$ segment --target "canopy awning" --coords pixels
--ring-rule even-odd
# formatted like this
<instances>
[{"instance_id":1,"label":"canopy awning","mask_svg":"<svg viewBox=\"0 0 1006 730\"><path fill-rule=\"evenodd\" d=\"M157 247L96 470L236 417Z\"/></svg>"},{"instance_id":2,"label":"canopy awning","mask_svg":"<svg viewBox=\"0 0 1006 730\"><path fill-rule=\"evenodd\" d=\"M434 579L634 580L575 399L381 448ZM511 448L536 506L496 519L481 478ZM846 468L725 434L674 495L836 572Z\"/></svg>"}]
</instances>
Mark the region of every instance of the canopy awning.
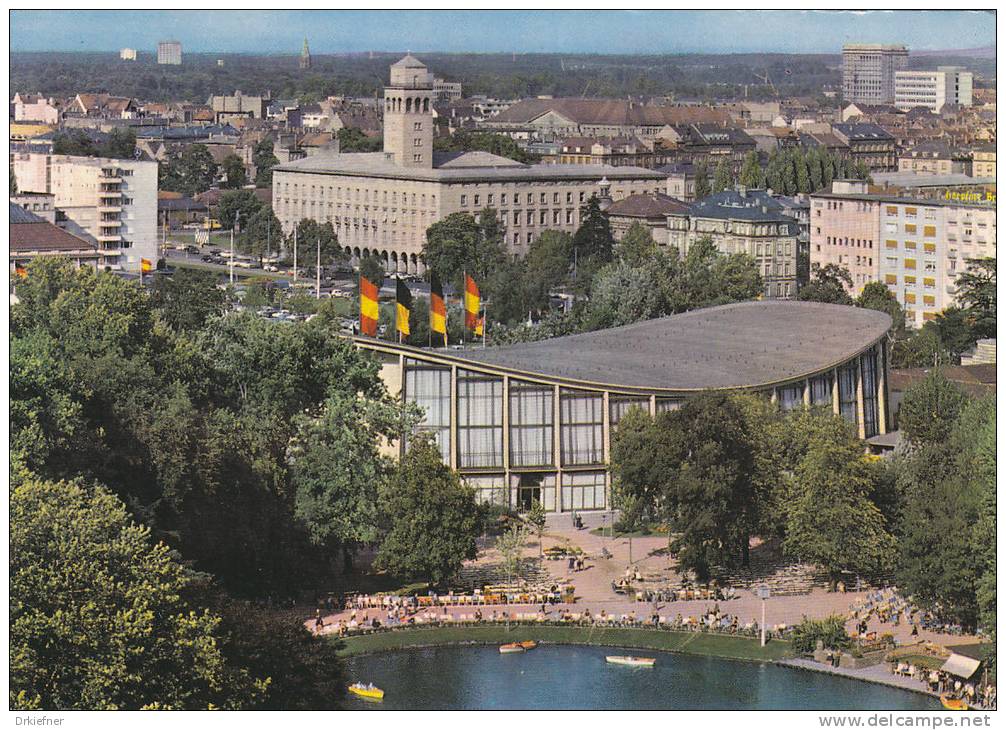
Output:
<instances>
[{"instance_id":1,"label":"canopy awning","mask_svg":"<svg viewBox=\"0 0 1006 730\"><path fill-rule=\"evenodd\" d=\"M968 679L973 676L980 666L980 661L972 658L957 654L952 653L942 666L941 670L959 677L963 679Z\"/></svg>"}]
</instances>

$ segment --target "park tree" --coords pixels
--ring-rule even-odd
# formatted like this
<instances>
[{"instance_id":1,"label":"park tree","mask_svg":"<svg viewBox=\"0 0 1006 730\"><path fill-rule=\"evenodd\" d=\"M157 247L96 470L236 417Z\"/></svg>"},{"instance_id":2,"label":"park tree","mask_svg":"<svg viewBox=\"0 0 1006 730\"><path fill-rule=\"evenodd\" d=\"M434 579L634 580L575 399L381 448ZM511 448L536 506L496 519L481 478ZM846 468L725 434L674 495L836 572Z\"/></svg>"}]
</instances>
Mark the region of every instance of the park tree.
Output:
<instances>
[{"instance_id":1,"label":"park tree","mask_svg":"<svg viewBox=\"0 0 1006 730\"><path fill-rule=\"evenodd\" d=\"M218 617L189 603L182 597L192 580L166 545L152 541L149 529L132 521L123 503L101 487L86 487L70 482L53 483L27 477L10 494L11 535L10 582L11 706L20 709L79 710L137 709L240 709L252 706L265 691L269 681L228 663L219 647Z\"/></svg>"},{"instance_id":2,"label":"park tree","mask_svg":"<svg viewBox=\"0 0 1006 730\"><path fill-rule=\"evenodd\" d=\"M961 355L973 347L978 338L973 327L976 320L969 311L953 305L938 313L935 318L929 322L938 335L941 349L945 351L952 363L959 363Z\"/></svg>"},{"instance_id":3,"label":"park tree","mask_svg":"<svg viewBox=\"0 0 1006 730\"><path fill-rule=\"evenodd\" d=\"M239 189L244 187L247 183L247 176L244 164L239 156L233 153L224 157L221 163L221 171L224 177L224 182L222 186L229 189Z\"/></svg>"},{"instance_id":4,"label":"park tree","mask_svg":"<svg viewBox=\"0 0 1006 730\"><path fill-rule=\"evenodd\" d=\"M947 379L939 369L933 368L924 379L908 388L904 395L899 411L899 429L910 443L919 445L943 443L948 437L966 403L967 397L959 387Z\"/></svg>"},{"instance_id":5,"label":"park tree","mask_svg":"<svg viewBox=\"0 0 1006 730\"><path fill-rule=\"evenodd\" d=\"M620 261L633 265L638 265L646 262L657 256L660 250L648 228L639 222L634 222L618 242L615 249L616 258Z\"/></svg>"},{"instance_id":6,"label":"park tree","mask_svg":"<svg viewBox=\"0 0 1006 730\"><path fill-rule=\"evenodd\" d=\"M829 431L815 434L804 457L797 468L786 515L786 533L783 545L786 553L800 560L816 564L829 571L833 585L845 571L870 578L883 573L893 567L895 543L881 511L870 499L873 488L869 466L862 453L862 446L846 423L831 418Z\"/></svg>"},{"instance_id":7,"label":"park tree","mask_svg":"<svg viewBox=\"0 0 1006 730\"><path fill-rule=\"evenodd\" d=\"M531 508L525 516L525 519L528 526L535 534L538 540L539 546L539 556L543 556L543 549L542 540L546 524L546 512L544 507L539 500L533 500Z\"/></svg>"},{"instance_id":8,"label":"park tree","mask_svg":"<svg viewBox=\"0 0 1006 730\"><path fill-rule=\"evenodd\" d=\"M855 305L859 307L884 312L891 316L893 324L892 331L896 337L905 337L905 314L896 297L885 284L878 281L873 281L866 284L860 294L855 301Z\"/></svg>"},{"instance_id":9,"label":"park tree","mask_svg":"<svg viewBox=\"0 0 1006 730\"><path fill-rule=\"evenodd\" d=\"M738 183L749 188L762 188L764 181L757 151L751 151L745 157L740 172Z\"/></svg>"},{"instance_id":10,"label":"park tree","mask_svg":"<svg viewBox=\"0 0 1006 730\"><path fill-rule=\"evenodd\" d=\"M509 583L521 577L522 557L526 546L528 534L527 526L519 521L513 521L497 538L494 546L501 558L503 573Z\"/></svg>"},{"instance_id":11,"label":"park tree","mask_svg":"<svg viewBox=\"0 0 1006 730\"><path fill-rule=\"evenodd\" d=\"M572 243L574 258L573 282L577 290L581 292L589 291L594 274L603 266L614 259L614 239L607 215L601 210L597 197L592 195L582 207L580 215L580 225L573 236Z\"/></svg>"},{"instance_id":12,"label":"park tree","mask_svg":"<svg viewBox=\"0 0 1006 730\"><path fill-rule=\"evenodd\" d=\"M337 137L339 144L339 151L344 153L357 152L373 152L380 151L382 146L382 139L379 137L369 137L362 132L359 128L351 127L343 127L337 131Z\"/></svg>"},{"instance_id":13,"label":"park tree","mask_svg":"<svg viewBox=\"0 0 1006 730\"><path fill-rule=\"evenodd\" d=\"M683 312L691 309L753 299L763 292L763 284L756 262L747 254L721 254L709 237L702 237L690 246L680 265L673 261L669 264L678 267L671 277L668 296L672 312Z\"/></svg>"},{"instance_id":14,"label":"park tree","mask_svg":"<svg viewBox=\"0 0 1006 730\"><path fill-rule=\"evenodd\" d=\"M480 213L478 219L466 213L454 213L435 223L427 229L422 256L428 268L437 273L442 282L451 284L455 291L463 291L463 272L473 277L480 288L499 270L507 258L502 232L495 209L487 208ZM492 296L493 292L483 291L485 295Z\"/></svg>"},{"instance_id":15,"label":"park tree","mask_svg":"<svg viewBox=\"0 0 1006 730\"><path fill-rule=\"evenodd\" d=\"M957 291L956 296L961 306L967 313L974 340L996 337L997 303L996 259L988 257L977 259L968 259L966 269L959 274L955 280Z\"/></svg>"},{"instance_id":16,"label":"park tree","mask_svg":"<svg viewBox=\"0 0 1006 730\"><path fill-rule=\"evenodd\" d=\"M240 247L243 252L259 257L260 265L264 256L279 252L282 248L284 239L282 225L270 205L263 204L246 219L242 212L241 221L242 232L239 241Z\"/></svg>"},{"instance_id":17,"label":"park tree","mask_svg":"<svg viewBox=\"0 0 1006 730\"><path fill-rule=\"evenodd\" d=\"M195 331L201 328L209 318L223 314L227 305L227 293L217 286L217 276L211 272L188 269L180 269L172 276L156 277L151 289L150 304L161 320L177 331Z\"/></svg>"},{"instance_id":18,"label":"park tree","mask_svg":"<svg viewBox=\"0 0 1006 730\"><path fill-rule=\"evenodd\" d=\"M800 289L797 298L802 301L812 301L825 303L851 305L855 302L846 290L852 288L853 284L852 278L847 269L838 265L829 263L822 267L818 264L812 264L811 280L808 284Z\"/></svg>"},{"instance_id":19,"label":"park tree","mask_svg":"<svg viewBox=\"0 0 1006 730\"><path fill-rule=\"evenodd\" d=\"M528 152L518 145L516 141L507 136L480 131L460 130L449 136L439 136L434 139L434 150L438 152L461 152L482 151L524 163L532 163L538 160L538 156Z\"/></svg>"},{"instance_id":20,"label":"park tree","mask_svg":"<svg viewBox=\"0 0 1006 730\"><path fill-rule=\"evenodd\" d=\"M371 254L360 257L359 266L359 273L369 281L374 284L379 288L383 285L386 274L384 265L378 256Z\"/></svg>"},{"instance_id":21,"label":"park tree","mask_svg":"<svg viewBox=\"0 0 1006 730\"><path fill-rule=\"evenodd\" d=\"M221 195L217 208L217 217L224 229L236 228L244 232L252 218L265 206L252 190L229 190Z\"/></svg>"},{"instance_id":22,"label":"park tree","mask_svg":"<svg viewBox=\"0 0 1006 730\"><path fill-rule=\"evenodd\" d=\"M217 177L218 167L205 144L193 144L185 146L180 152L173 153L159 166L159 189L178 192L191 197L210 189Z\"/></svg>"},{"instance_id":23,"label":"park tree","mask_svg":"<svg viewBox=\"0 0 1006 730\"><path fill-rule=\"evenodd\" d=\"M621 261L609 263L597 272L591 286L591 297L584 310L581 325L584 330L604 329L662 316L671 312L666 293L668 288L667 271L661 260L661 253L655 259L634 265Z\"/></svg>"},{"instance_id":24,"label":"park tree","mask_svg":"<svg viewBox=\"0 0 1006 730\"><path fill-rule=\"evenodd\" d=\"M255 181L256 188L265 188L270 186L272 181L272 168L279 164L279 160L274 153L274 142L271 138L267 137L259 141L253 149L252 162L256 172Z\"/></svg>"},{"instance_id":25,"label":"park tree","mask_svg":"<svg viewBox=\"0 0 1006 730\"><path fill-rule=\"evenodd\" d=\"M313 271L317 258L317 254L320 249L322 267L345 260L346 256L339 244L338 237L330 220L320 224L314 220L304 218L296 225L296 241L298 249L299 265L305 272ZM293 231L286 237L287 251L293 251L295 235Z\"/></svg>"},{"instance_id":26,"label":"park tree","mask_svg":"<svg viewBox=\"0 0 1006 730\"><path fill-rule=\"evenodd\" d=\"M951 359L949 351L944 347L940 337L940 332L935 321L928 321L918 330L906 331L905 336L894 340L891 349L891 367L898 368L933 367L943 364L948 364Z\"/></svg>"},{"instance_id":27,"label":"park tree","mask_svg":"<svg viewBox=\"0 0 1006 730\"><path fill-rule=\"evenodd\" d=\"M438 446L419 435L412 441L408 452L381 487L382 523L385 529L375 563L379 568L397 575L421 577L434 584L442 584L455 576L465 561L476 557L476 538L479 533L478 511L473 490L462 484L457 473L443 463Z\"/></svg>"},{"instance_id":28,"label":"park tree","mask_svg":"<svg viewBox=\"0 0 1006 730\"><path fill-rule=\"evenodd\" d=\"M708 169L704 163L699 163L695 165L694 194L695 200L698 201L710 196L713 192L712 186L709 180Z\"/></svg>"},{"instance_id":29,"label":"park tree","mask_svg":"<svg viewBox=\"0 0 1006 730\"><path fill-rule=\"evenodd\" d=\"M569 233L555 230L544 230L534 239L523 261L523 281L528 308L539 311L548 306L550 293L565 284L570 274L573 256L572 237Z\"/></svg>"},{"instance_id":30,"label":"park tree","mask_svg":"<svg viewBox=\"0 0 1006 730\"><path fill-rule=\"evenodd\" d=\"M681 445L672 430L657 424L646 409L637 406L629 409L620 419L613 433L611 448L612 495L614 504L621 511L623 528L632 529L642 524L668 518L665 502L666 470L680 458Z\"/></svg>"},{"instance_id":31,"label":"park tree","mask_svg":"<svg viewBox=\"0 0 1006 730\"><path fill-rule=\"evenodd\" d=\"M716 167L712 186L713 193L717 193L733 188L734 182L733 170L729 162L721 160Z\"/></svg>"}]
</instances>

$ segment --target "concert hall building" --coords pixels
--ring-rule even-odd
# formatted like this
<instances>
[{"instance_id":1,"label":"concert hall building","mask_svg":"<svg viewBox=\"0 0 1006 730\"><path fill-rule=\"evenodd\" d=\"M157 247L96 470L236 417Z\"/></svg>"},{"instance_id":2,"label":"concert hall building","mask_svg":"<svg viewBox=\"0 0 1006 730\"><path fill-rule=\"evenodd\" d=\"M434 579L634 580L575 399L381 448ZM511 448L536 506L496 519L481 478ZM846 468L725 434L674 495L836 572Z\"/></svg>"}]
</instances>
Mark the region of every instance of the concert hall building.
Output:
<instances>
[{"instance_id":1,"label":"concert hall building","mask_svg":"<svg viewBox=\"0 0 1006 730\"><path fill-rule=\"evenodd\" d=\"M610 329L509 346L458 350L420 348L363 337L355 338L356 347L373 352L382 365L382 376L391 394L420 405L426 414L420 429L433 434L445 462L460 472L482 499L525 510L537 499L551 512L610 509L611 478L609 472L611 437L623 415L634 406L655 414L680 407L684 400L705 391L741 391L762 394L784 410L813 406L829 408L855 425L862 440L890 431L887 335L892 323L888 314L864 308L807 302L766 300L713 307Z\"/></svg>"}]
</instances>

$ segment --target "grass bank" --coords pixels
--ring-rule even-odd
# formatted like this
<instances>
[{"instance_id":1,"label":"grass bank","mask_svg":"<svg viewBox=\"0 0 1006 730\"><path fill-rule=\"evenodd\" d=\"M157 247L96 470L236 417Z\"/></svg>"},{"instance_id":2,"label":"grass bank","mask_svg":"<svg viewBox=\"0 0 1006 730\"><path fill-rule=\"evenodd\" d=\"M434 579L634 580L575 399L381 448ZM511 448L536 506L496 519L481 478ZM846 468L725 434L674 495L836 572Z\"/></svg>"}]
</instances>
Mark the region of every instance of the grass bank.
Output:
<instances>
[{"instance_id":1,"label":"grass bank","mask_svg":"<svg viewBox=\"0 0 1006 730\"><path fill-rule=\"evenodd\" d=\"M341 655L350 656L420 646L473 643L480 644L494 644L530 640L546 643L628 647L659 650L730 659L776 661L793 656L789 642L779 640L770 642L763 649L756 639L721 634L626 628L597 628L566 626L514 626L508 631L505 626L488 626L463 626L405 629L329 640L341 642Z\"/></svg>"}]
</instances>

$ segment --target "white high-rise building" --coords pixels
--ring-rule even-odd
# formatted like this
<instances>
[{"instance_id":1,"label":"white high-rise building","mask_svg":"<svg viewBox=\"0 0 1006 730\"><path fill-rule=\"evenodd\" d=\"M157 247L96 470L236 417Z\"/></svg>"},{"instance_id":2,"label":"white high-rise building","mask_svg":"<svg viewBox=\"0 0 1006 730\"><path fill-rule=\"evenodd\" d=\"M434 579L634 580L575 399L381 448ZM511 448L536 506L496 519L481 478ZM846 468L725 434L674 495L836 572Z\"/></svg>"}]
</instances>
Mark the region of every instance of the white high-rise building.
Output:
<instances>
[{"instance_id":1,"label":"white high-rise building","mask_svg":"<svg viewBox=\"0 0 1006 730\"><path fill-rule=\"evenodd\" d=\"M13 168L20 190L53 195L57 225L78 236L96 242L106 259L117 257L118 265L129 271L140 271L142 258L155 264L158 257L157 224L157 188L158 166L156 162L131 160L31 153L15 153L12 157Z\"/></svg>"},{"instance_id":2,"label":"white high-rise building","mask_svg":"<svg viewBox=\"0 0 1006 730\"><path fill-rule=\"evenodd\" d=\"M908 67L908 49L902 45L858 44L848 44L843 46L843 97L846 102L872 104L890 104L894 102L895 92L895 73Z\"/></svg>"},{"instance_id":3,"label":"white high-rise building","mask_svg":"<svg viewBox=\"0 0 1006 730\"><path fill-rule=\"evenodd\" d=\"M137 61L137 53L136 49L130 48L124 48L120 50L120 60L133 61Z\"/></svg>"},{"instance_id":4,"label":"white high-rise building","mask_svg":"<svg viewBox=\"0 0 1006 730\"><path fill-rule=\"evenodd\" d=\"M176 41L163 41L158 43L157 54L157 63L161 65L180 65L182 61L182 46L180 42Z\"/></svg>"},{"instance_id":5,"label":"white high-rise building","mask_svg":"<svg viewBox=\"0 0 1006 730\"><path fill-rule=\"evenodd\" d=\"M935 70L923 71L898 71L895 76L895 104L899 109L906 110L916 107L924 107L937 114L944 105L972 106L973 74L959 67L941 66Z\"/></svg>"}]
</instances>

